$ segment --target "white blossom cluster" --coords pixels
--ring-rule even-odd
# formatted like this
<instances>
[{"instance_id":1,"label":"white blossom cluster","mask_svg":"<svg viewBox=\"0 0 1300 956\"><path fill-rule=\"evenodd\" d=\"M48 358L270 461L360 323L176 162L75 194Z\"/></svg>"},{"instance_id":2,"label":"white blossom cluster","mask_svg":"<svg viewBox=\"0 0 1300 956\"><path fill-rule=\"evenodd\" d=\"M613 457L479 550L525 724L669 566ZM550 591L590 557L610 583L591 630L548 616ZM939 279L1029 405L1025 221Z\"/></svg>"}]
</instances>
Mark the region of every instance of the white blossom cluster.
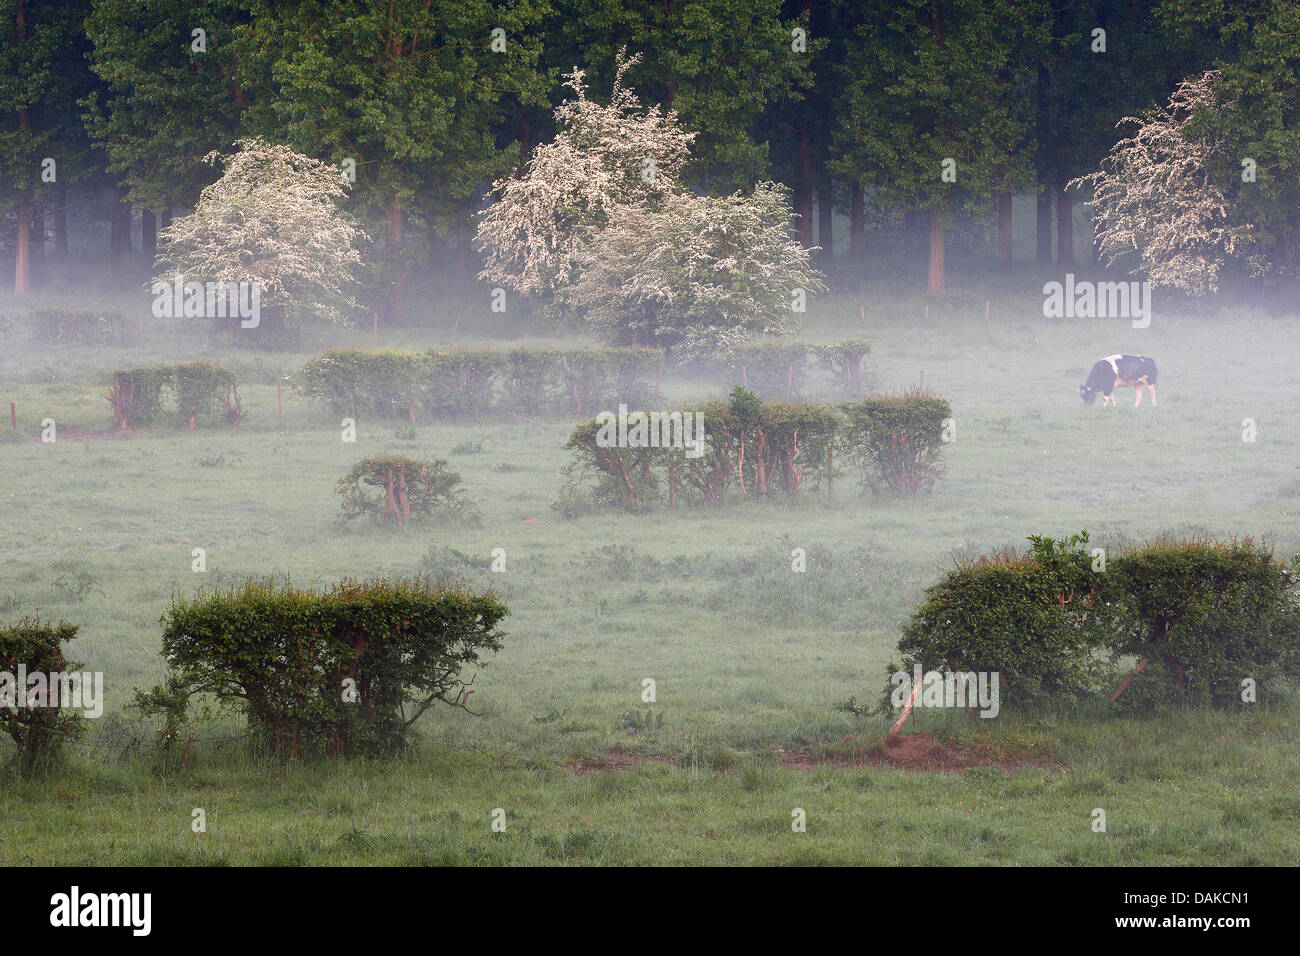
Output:
<instances>
[{"instance_id":1,"label":"white blossom cluster","mask_svg":"<svg viewBox=\"0 0 1300 956\"><path fill-rule=\"evenodd\" d=\"M1229 202L1222 187L1216 183L1210 169L1224 158L1226 144L1200 121L1206 111L1222 109L1215 92L1220 73L1212 71L1180 84L1163 110L1155 110L1140 118L1127 116L1116 125L1137 124L1136 134L1115 144L1097 172L1073 181L1071 185L1091 184L1101 253L1109 265L1136 252L1140 256L1137 271L1147 275L1154 286L1172 288L1197 297L1216 292L1220 275L1227 258L1236 253L1244 228L1231 225Z\"/></svg>"},{"instance_id":2,"label":"white blossom cluster","mask_svg":"<svg viewBox=\"0 0 1300 956\"><path fill-rule=\"evenodd\" d=\"M637 59L620 55L611 103L605 107L587 98L581 69L569 75L566 83L575 93L556 110L557 136L536 149L522 176L505 178L494 184L495 200L481 217L477 239L486 259L481 278L543 301L560 312L578 315L612 341L664 345L685 355L727 347L757 334L787 332L796 293L806 296L825 288L806 251L791 235L791 209L784 186L760 182L751 193L719 198L697 196L681 183L694 134L682 131L675 112L643 108L623 79Z\"/></svg>"},{"instance_id":3,"label":"white blossom cluster","mask_svg":"<svg viewBox=\"0 0 1300 956\"><path fill-rule=\"evenodd\" d=\"M349 324L347 310L356 306L350 292L362 259L357 245L370 238L338 208L347 184L338 168L260 139L250 138L237 141L238 152L223 159L214 151L204 158L208 163L225 162L223 176L203 190L193 213L159 232L160 259L168 265L163 282L179 274L192 281L254 282L260 284L263 301L291 320L310 315L335 323Z\"/></svg>"}]
</instances>

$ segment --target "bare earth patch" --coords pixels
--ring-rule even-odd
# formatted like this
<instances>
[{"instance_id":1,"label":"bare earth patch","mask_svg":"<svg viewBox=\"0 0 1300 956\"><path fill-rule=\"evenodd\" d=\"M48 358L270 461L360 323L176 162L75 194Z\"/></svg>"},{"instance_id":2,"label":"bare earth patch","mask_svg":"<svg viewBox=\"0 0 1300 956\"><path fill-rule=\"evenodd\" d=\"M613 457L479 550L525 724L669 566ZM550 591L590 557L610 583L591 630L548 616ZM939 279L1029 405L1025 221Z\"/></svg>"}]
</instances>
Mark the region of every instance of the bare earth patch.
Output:
<instances>
[{"instance_id":1,"label":"bare earth patch","mask_svg":"<svg viewBox=\"0 0 1300 956\"><path fill-rule=\"evenodd\" d=\"M834 745L818 748L802 748L790 751L777 751L786 766L798 770L810 771L824 764L840 767L857 767L870 766L919 772L953 772L979 767L997 767L1008 770L1028 766L1042 767L1054 765L1050 755L1028 746L994 747L984 743L972 745L951 741L941 741L926 733L889 735L870 738L846 737Z\"/></svg>"},{"instance_id":2,"label":"bare earth patch","mask_svg":"<svg viewBox=\"0 0 1300 956\"><path fill-rule=\"evenodd\" d=\"M596 771L623 771L632 769L641 764L654 763L671 766L676 764L675 757L664 755L646 755L630 753L616 749L608 749L602 756L595 758L579 758L571 763L571 769L580 774Z\"/></svg>"},{"instance_id":3,"label":"bare earth patch","mask_svg":"<svg viewBox=\"0 0 1300 956\"><path fill-rule=\"evenodd\" d=\"M971 744L940 740L927 733L915 734L885 735L878 737L846 737L834 744L773 751L787 768L800 771L812 771L823 765L845 768L875 767L914 772L955 772L982 767L994 767L1009 770L1025 767L1049 767L1058 765L1051 755L1029 745L992 746L985 743ZM599 757L578 759L570 763L570 768L579 774L601 771L626 771L646 763L674 766L678 763L673 756L637 754L610 748ZM735 767L717 772L735 774Z\"/></svg>"}]
</instances>

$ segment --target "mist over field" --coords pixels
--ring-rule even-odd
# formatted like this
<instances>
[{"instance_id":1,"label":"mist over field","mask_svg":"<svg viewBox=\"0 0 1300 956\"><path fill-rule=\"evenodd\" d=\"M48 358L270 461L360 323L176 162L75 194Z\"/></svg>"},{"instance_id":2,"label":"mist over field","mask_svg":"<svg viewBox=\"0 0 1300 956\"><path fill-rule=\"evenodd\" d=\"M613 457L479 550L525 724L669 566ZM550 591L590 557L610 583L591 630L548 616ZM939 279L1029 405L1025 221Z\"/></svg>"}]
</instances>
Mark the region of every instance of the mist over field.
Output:
<instances>
[{"instance_id":1,"label":"mist over field","mask_svg":"<svg viewBox=\"0 0 1300 956\"><path fill-rule=\"evenodd\" d=\"M1292 3L794 2L314 2L0 0L0 763L0 862L8 866L729 865L1224 867L1293 865L1300 850L1300 283L1300 13ZM1106 898L1102 918L1131 912Z\"/></svg>"}]
</instances>

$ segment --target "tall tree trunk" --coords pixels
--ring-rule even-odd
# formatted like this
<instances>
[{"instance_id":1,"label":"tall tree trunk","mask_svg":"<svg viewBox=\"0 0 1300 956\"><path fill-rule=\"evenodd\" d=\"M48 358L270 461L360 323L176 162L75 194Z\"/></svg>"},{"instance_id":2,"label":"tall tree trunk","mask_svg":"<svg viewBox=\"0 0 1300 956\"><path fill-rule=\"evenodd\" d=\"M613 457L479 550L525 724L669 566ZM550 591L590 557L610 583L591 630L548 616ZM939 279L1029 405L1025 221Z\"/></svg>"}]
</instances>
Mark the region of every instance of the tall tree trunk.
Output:
<instances>
[{"instance_id":1,"label":"tall tree trunk","mask_svg":"<svg viewBox=\"0 0 1300 956\"><path fill-rule=\"evenodd\" d=\"M55 193L54 224L54 250L57 258L65 258L69 255L68 245L67 222L67 193L66 184L61 181L56 184Z\"/></svg>"},{"instance_id":2,"label":"tall tree trunk","mask_svg":"<svg viewBox=\"0 0 1300 956\"><path fill-rule=\"evenodd\" d=\"M168 228L172 223L172 212L169 204L161 213L159 221L159 228L164 229Z\"/></svg>"},{"instance_id":3,"label":"tall tree trunk","mask_svg":"<svg viewBox=\"0 0 1300 956\"><path fill-rule=\"evenodd\" d=\"M115 278L120 277L122 270L122 261L125 248L129 246L129 235L124 235L124 224L129 228L129 222L123 215L123 208L124 204L123 191L120 187L114 186L112 206L110 217L110 275Z\"/></svg>"},{"instance_id":4,"label":"tall tree trunk","mask_svg":"<svg viewBox=\"0 0 1300 956\"><path fill-rule=\"evenodd\" d=\"M14 293L18 295L30 294L30 218L27 212L26 204L19 207L17 219L17 236L15 268Z\"/></svg>"},{"instance_id":5,"label":"tall tree trunk","mask_svg":"<svg viewBox=\"0 0 1300 956\"><path fill-rule=\"evenodd\" d=\"M45 256L45 246L46 236L44 215L34 214L31 221L30 252L33 273L39 275L44 268Z\"/></svg>"},{"instance_id":6,"label":"tall tree trunk","mask_svg":"<svg viewBox=\"0 0 1300 956\"><path fill-rule=\"evenodd\" d=\"M1073 242L1073 213L1072 196L1063 186L1058 193L1057 200L1057 251L1058 263L1065 265L1074 265Z\"/></svg>"},{"instance_id":7,"label":"tall tree trunk","mask_svg":"<svg viewBox=\"0 0 1300 956\"><path fill-rule=\"evenodd\" d=\"M18 222L15 261L15 275L14 290L15 294L29 294L30 287L30 197L25 197L29 200L19 204L17 211ZM19 44L26 45L25 5L24 0L18 0L15 6L16 39ZM30 114L26 107L21 107L17 110L20 129L28 135L31 131Z\"/></svg>"},{"instance_id":8,"label":"tall tree trunk","mask_svg":"<svg viewBox=\"0 0 1300 956\"><path fill-rule=\"evenodd\" d=\"M405 300L406 274L405 264L401 261L404 227L403 213L395 195L388 197L385 207L385 214L387 223L386 240L386 249L389 261L396 269L391 301L393 320L395 324L401 325L406 323L406 304Z\"/></svg>"},{"instance_id":9,"label":"tall tree trunk","mask_svg":"<svg viewBox=\"0 0 1300 956\"><path fill-rule=\"evenodd\" d=\"M806 120L801 124L799 138L799 159L798 188L796 198L796 211L798 215L797 231L799 239L804 248L810 248L815 244L813 238L813 197L812 164L810 135Z\"/></svg>"},{"instance_id":10,"label":"tall tree trunk","mask_svg":"<svg viewBox=\"0 0 1300 956\"><path fill-rule=\"evenodd\" d=\"M936 209L930 213L929 248L928 294L941 297L945 292L945 239L943 219L941 211Z\"/></svg>"},{"instance_id":11,"label":"tall tree trunk","mask_svg":"<svg viewBox=\"0 0 1300 956\"><path fill-rule=\"evenodd\" d=\"M832 262L834 257L833 236L833 216L834 212L832 187L829 176L826 176L818 193L818 244L822 249L821 257L828 263Z\"/></svg>"},{"instance_id":12,"label":"tall tree trunk","mask_svg":"<svg viewBox=\"0 0 1300 956\"><path fill-rule=\"evenodd\" d=\"M850 260L854 270L860 270L865 264L866 257L865 240L865 199L862 187L858 183L854 182L851 188L850 207Z\"/></svg>"},{"instance_id":13,"label":"tall tree trunk","mask_svg":"<svg viewBox=\"0 0 1300 956\"><path fill-rule=\"evenodd\" d=\"M154 263L157 251L157 217L152 210L145 209L141 211L142 234L142 263L147 275L152 276Z\"/></svg>"},{"instance_id":14,"label":"tall tree trunk","mask_svg":"<svg viewBox=\"0 0 1300 956\"><path fill-rule=\"evenodd\" d=\"M1001 267L1005 270L1011 269L1013 259L1012 240L1012 193L1008 191L1003 191L997 194L998 237L998 256Z\"/></svg>"},{"instance_id":15,"label":"tall tree trunk","mask_svg":"<svg viewBox=\"0 0 1300 956\"><path fill-rule=\"evenodd\" d=\"M1036 236L1037 246L1036 255L1037 261L1049 263L1052 261L1052 210L1051 195L1047 188L1043 188L1037 197L1037 219Z\"/></svg>"}]
</instances>

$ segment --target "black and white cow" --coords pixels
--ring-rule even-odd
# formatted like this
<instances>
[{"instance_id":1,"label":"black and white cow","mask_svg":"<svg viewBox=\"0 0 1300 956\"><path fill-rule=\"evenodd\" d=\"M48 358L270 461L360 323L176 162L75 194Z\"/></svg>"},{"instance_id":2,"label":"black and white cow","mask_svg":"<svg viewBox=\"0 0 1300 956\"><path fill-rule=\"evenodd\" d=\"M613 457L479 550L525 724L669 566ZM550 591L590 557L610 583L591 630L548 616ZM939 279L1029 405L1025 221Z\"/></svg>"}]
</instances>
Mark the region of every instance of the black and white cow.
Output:
<instances>
[{"instance_id":1,"label":"black and white cow","mask_svg":"<svg viewBox=\"0 0 1300 956\"><path fill-rule=\"evenodd\" d=\"M1115 404L1113 392L1116 387L1134 386L1136 390L1135 407L1139 407L1142 399L1142 390L1145 385L1150 393L1152 406L1156 405L1157 368L1154 360L1143 356L1127 355L1112 355L1095 363L1086 383L1079 387L1080 394L1085 404L1093 404L1099 392L1103 397L1103 406L1108 403Z\"/></svg>"}]
</instances>

